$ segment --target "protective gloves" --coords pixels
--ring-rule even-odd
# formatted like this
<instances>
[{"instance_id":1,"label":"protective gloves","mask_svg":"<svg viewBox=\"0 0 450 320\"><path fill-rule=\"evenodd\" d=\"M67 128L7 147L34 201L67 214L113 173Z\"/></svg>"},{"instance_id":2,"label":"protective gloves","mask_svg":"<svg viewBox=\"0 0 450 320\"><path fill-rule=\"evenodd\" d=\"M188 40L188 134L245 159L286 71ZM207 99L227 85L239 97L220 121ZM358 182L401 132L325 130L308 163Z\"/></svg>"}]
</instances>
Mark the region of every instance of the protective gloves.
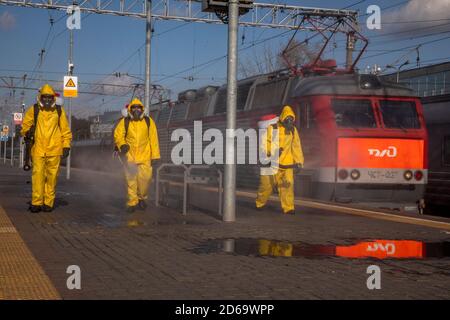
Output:
<instances>
[{"instance_id":1,"label":"protective gloves","mask_svg":"<svg viewBox=\"0 0 450 320\"><path fill-rule=\"evenodd\" d=\"M70 152L70 148L63 148L63 153L61 157L63 159L65 159L69 156Z\"/></svg>"},{"instance_id":2,"label":"protective gloves","mask_svg":"<svg viewBox=\"0 0 450 320\"><path fill-rule=\"evenodd\" d=\"M120 147L120 152L124 155L130 150L130 146L127 144L125 144Z\"/></svg>"}]
</instances>

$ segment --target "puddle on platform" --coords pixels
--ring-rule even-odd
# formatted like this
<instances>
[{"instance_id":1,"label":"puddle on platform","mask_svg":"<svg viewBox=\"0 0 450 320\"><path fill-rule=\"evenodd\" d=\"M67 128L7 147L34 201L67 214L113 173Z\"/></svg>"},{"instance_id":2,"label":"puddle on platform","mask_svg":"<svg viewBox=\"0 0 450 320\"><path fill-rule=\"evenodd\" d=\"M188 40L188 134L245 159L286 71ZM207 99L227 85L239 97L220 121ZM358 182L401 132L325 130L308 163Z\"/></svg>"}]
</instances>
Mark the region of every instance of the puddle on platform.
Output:
<instances>
[{"instance_id":1,"label":"puddle on platform","mask_svg":"<svg viewBox=\"0 0 450 320\"><path fill-rule=\"evenodd\" d=\"M146 224L146 223L140 220L134 219L129 219L131 220L127 220L127 227L129 228L133 228L143 226L147 225Z\"/></svg>"},{"instance_id":2,"label":"puddle on platform","mask_svg":"<svg viewBox=\"0 0 450 320\"><path fill-rule=\"evenodd\" d=\"M82 214L65 214L61 215L52 213L48 214L41 213L35 216L44 224L51 225L55 225L59 224L64 225L70 225L82 227L85 226L92 226L107 229L133 228L148 227L190 226L207 226L212 224L215 222L203 221L191 217L187 218L178 215L168 216L155 216L150 212L136 212L132 214L121 212L107 212L100 214L96 214L92 212L86 212ZM58 204L54 203L56 207L61 207L67 204L57 199Z\"/></svg>"},{"instance_id":3,"label":"puddle on platform","mask_svg":"<svg viewBox=\"0 0 450 320\"><path fill-rule=\"evenodd\" d=\"M450 241L438 242L425 242L410 240L370 240L355 242L349 245L316 245L299 242L295 243L274 240L243 238L237 239L217 239L208 241L191 250L195 253L204 254L222 252L239 255L250 256L293 257L317 258L324 257L337 257L353 259L362 258L389 259L415 259L450 258Z\"/></svg>"},{"instance_id":4,"label":"puddle on platform","mask_svg":"<svg viewBox=\"0 0 450 320\"><path fill-rule=\"evenodd\" d=\"M69 197L73 196L78 197L87 196L91 195L87 192L79 192L73 191L69 192L65 191L57 191L56 195L59 196L69 196Z\"/></svg>"}]
</instances>

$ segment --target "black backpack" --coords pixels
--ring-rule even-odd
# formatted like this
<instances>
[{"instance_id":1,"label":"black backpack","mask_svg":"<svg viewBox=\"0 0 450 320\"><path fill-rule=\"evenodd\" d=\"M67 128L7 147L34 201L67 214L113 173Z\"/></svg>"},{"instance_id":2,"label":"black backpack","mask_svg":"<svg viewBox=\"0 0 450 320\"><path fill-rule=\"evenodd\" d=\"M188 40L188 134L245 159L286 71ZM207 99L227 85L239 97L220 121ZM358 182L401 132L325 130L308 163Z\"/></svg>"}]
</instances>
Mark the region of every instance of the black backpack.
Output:
<instances>
[{"instance_id":1,"label":"black backpack","mask_svg":"<svg viewBox=\"0 0 450 320\"><path fill-rule=\"evenodd\" d=\"M124 120L125 132L125 139L127 136L129 125L131 120L130 117L126 117ZM148 116L144 116L145 121L147 125L147 128L149 131L150 127L150 118Z\"/></svg>"},{"instance_id":2,"label":"black backpack","mask_svg":"<svg viewBox=\"0 0 450 320\"><path fill-rule=\"evenodd\" d=\"M130 122L132 120L128 116L124 118L125 134L125 139L126 139ZM150 128L150 119L148 116L144 116L144 119L147 125L148 131ZM114 151L119 151L118 147L114 144ZM114 127L113 134L114 135L115 128ZM113 136L113 140L114 142L114 137Z\"/></svg>"}]
</instances>

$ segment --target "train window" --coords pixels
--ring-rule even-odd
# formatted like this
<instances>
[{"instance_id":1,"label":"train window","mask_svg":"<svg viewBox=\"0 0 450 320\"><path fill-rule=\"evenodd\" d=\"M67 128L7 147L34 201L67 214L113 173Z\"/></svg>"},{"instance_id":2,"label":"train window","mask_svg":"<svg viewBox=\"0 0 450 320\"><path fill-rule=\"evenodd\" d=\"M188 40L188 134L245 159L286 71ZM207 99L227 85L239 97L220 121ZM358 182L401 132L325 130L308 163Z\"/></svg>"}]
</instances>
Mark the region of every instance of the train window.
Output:
<instances>
[{"instance_id":1,"label":"train window","mask_svg":"<svg viewBox=\"0 0 450 320\"><path fill-rule=\"evenodd\" d=\"M269 82L260 83L255 87L255 91L252 103L252 109L259 109L277 106L282 104L288 81L287 79L276 79L276 80Z\"/></svg>"},{"instance_id":2,"label":"train window","mask_svg":"<svg viewBox=\"0 0 450 320\"><path fill-rule=\"evenodd\" d=\"M238 85L237 92L237 111L244 110L249 92L253 82L243 83ZM216 114L226 113L227 101L227 87L223 87L219 90L214 113Z\"/></svg>"},{"instance_id":3,"label":"train window","mask_svg":"<svg viewBox=\"0 0 450 320\"><path fill-rule=\"evenodd\" d=\"M443 154L443 162L444 166L450 166L450 136L446 136L444 137Z\"/></svg>"},{"instance_id":4,"label":"train window","mask_svg":"<svg viewBox=\"0 0 450 320\"><path fill-rule=\"evenodd\" d=\"M307 102L304 102L299 109L300 124L300 128L309 129L314 128L315 126L315 117L312 108L311 103Z\"/></svg>"},{"instance_id":5,"label":"train window","mask_svg":"<svg viewBox=\"0 0 450 320\"><path fill-rule=\"evenodd\" d=\"M450 93L450 71L446 71L444 74L444 85L443 94Z\"/></svg>"},{"instance_id":6,"label":"train window","mask_svg":"<svg viewBox=\"0 0 450 320\"><path fill-rule=\"evenodd\" d=\"M167 122L169 119L171 111L171 107L166 106L161 110L159 114L158 121L160 123L167 124Z\"/></svg>"},{"instance_id":7,"label":"train window","mask_svg":"<svg viewBox=\"0 0 450 320\"><path fill-rule=\"evenodd\" d=\"M187 108L187 104L183 103L177 103L173 108L173 109L170 121L172 122L175 121L180 121L185 119Z\"/></svg>"},{"instance_id":8,"label":"train window","mask_svg":"<svg viewBox=\"0 0 450 320\"><path fill-rule=\"evenodd\" d=\"M218 94L216 101L215 107L214 114L218 114L225 113L226 111L227 96L227 92L226 87L223 87L219 89Z\"/></svg>"},{"instance_id":9,"label":"train window","mask_svg":"<svg viewBox=\"0 0 450 320\"><path fill-rule=\"evenodd\" d=\"M420 125L416 108L415 102L409 101L403 101L381 100L380 103L380 109L385 127L390 128L412 129L416 129L420 128Z\"/></svg>"},{"instance_id":10,"label":"train window","mask_svg":"<svg viewBox=\"0 0 450 320\"><path fill-rule=\"evenodd\" d=\"M335 118L336 124L340 127L348 127L359 128L357 127L369 128L376 127L376 122L371 100L365 99L332 99L332 108L335 114Z\"/></svg>"},{"instance_id":11,"label":"train window","mask_svg":"<svg viewBox=\"0 0 450 320\"><path fill-rule=\"evenodd\" d=\"M208 104L208 96L204 96L190 103L187 119L191 120L195 119L199 119L205 115Z\"/></svg>"}]
</instances>

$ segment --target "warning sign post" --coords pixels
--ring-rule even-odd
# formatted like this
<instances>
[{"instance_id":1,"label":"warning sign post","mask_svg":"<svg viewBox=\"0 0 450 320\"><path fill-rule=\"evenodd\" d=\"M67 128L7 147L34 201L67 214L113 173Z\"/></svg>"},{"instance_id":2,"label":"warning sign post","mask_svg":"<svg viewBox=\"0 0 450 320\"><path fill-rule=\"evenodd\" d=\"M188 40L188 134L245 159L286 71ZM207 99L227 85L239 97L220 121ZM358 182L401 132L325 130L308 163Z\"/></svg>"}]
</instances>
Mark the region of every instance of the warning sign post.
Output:
<instances>
[{"instance_id":1,"label":"warning sign post","mask_svg":"<svg viewBox=\"0 0 450 320\"><path fill-rule=\"evenodd\" d=\"M73 76L64 76L64 85L63 96L66 97L74 98L78 96L78 81L77 77Z\"/></svg>"},{"instance_id":2,"label":"warning sign post","mask_svg":"<svg viewBox=\"0 0 450 320\"><path fill-rule=\"evenodd\" d=\"M22 125L23 118L23 114L21 113L15 113L13 114L14 124L17 125Z\"/></svg>"}]
</instances>

